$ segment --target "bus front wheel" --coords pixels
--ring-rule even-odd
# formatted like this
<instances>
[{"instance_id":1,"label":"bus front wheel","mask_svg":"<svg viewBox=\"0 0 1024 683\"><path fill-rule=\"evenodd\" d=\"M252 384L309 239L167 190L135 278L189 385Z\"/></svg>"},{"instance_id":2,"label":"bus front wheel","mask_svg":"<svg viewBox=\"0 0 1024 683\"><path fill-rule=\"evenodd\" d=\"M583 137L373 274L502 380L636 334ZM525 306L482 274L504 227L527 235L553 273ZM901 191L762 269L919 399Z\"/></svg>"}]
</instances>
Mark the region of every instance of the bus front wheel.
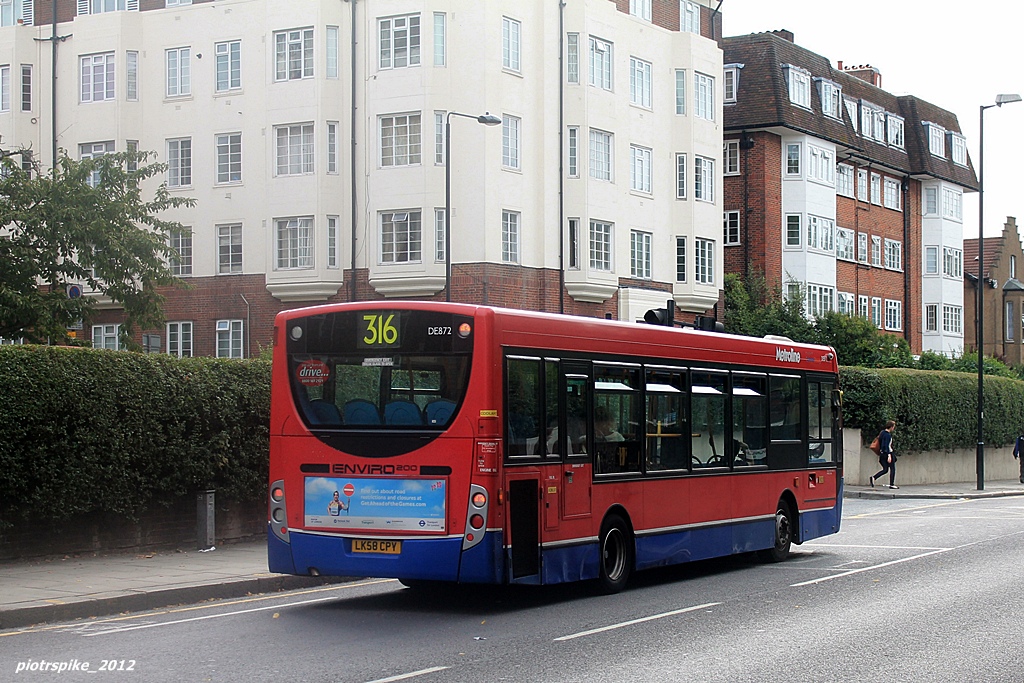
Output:
<instances>
[{"instance_id":1,"label":"bus front wheel","mask_svg":"<svg viewBox=\"0 0 1024 683\"><path fill-rule=\"evenodd\" d=\"M794 527L789 504L780 498L775 515L775 525L774 546L764 553L765 559L772 562L781 562L788 558L791 547Z\"/></svg>"},{"instance_id":2,"label":"bus front wheel","mask_svg":"<svg viewBox=\"0 0 1024 683\"><path fill-rule=\"evenodd\" d=\"M624 589L633 568L633 560L634 550L631 535L625 522L619 515L610 515L603 523L599 539L600 553L599 581L602 592L609 594L617 593Z\"/></svg>"}]
</instances>

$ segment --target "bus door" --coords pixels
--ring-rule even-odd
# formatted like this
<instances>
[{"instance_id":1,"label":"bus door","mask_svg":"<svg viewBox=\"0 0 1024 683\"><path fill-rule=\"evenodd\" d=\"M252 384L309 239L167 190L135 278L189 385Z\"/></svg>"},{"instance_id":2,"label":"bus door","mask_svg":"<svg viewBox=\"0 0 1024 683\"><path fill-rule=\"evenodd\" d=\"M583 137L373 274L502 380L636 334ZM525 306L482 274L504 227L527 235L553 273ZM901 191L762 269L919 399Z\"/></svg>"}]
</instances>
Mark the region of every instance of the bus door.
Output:
<instances>
[{"instance_id":1,"label":"bus door","mask_svg":"<svg viewBox=\"0 0 1024 683\"><path fill-rule=\"evenodd\" d=\"M540 560L539 515L540 509L539 500L540 483L538 474L535 470L531 473L524 472L508 479L509 513L509 536L511 560L511 580L515 581L528 577L535 577L539 576Z\"/></svg>"},{"instance_id":2,"label":"bus door","mask_svg":"<svg viewBox=\"0 0 1024 683\"><path fill-rule=\"evenodd\" d=\"M590 390L590 379L591 369L589 364L574 362L564 362L561 369L560 388L564 403L559 428L560 453L562 457L562 470L561 513L563 519L586 517L591 514L591 489L592 475L591 458L587 450L587 437L588 409L591 403Z\"/></svg>"}]
</instances>

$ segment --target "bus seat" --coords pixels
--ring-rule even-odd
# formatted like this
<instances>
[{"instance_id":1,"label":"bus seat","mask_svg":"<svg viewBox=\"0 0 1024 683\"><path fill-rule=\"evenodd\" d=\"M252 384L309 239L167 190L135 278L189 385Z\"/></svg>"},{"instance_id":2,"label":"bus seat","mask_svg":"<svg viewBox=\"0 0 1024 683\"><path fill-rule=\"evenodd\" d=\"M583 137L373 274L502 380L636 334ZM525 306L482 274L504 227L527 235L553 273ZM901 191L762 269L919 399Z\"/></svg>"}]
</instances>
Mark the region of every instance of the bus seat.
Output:
<instances>
[{"instance_id":1,"label":"bus seat","mask_svg":"<svg viewBox=\"0 0 1024 683\"><path fill-rule=\"evenodd\" d=\"M447 424L455 408L455 403L447 399L436 399L426 405L425 410L426 423L429 425L442 425Z\"/></svg>"},{"instance_id":2,"label":"bus seat","mask_svg":"<svg viewBox=\"0 0 1024 683\"><path fill-rule=\"evenodd\" d=\"M340 425L342 421L337 406L330 402L323 399L314 399L308 402L307 416L312 424L317 425Z\"/></svg>"},{"instance_id":3,"label":"bus seat","mask_svg":"<svg viewBox=\"0 0 1024 683\"><path fill-rule=\"evenodd\" d=\"M380 416L375 405L369 401L362 399L353 399L346 403L344 409L344 422L348 425L377 425L381 424Z\"/></svg>"},{"instance_id":4,"label":"bus seat","mask_svg":"<svg viewBox=\"0 0 1024 683\"><path fill-rule=\"evenodd\" d=\"M385 407L385 423L391 425L423 425L423 416L419 408L414 402L406 400L395 400L388 403Z\"/></svg>"}]
</instances>

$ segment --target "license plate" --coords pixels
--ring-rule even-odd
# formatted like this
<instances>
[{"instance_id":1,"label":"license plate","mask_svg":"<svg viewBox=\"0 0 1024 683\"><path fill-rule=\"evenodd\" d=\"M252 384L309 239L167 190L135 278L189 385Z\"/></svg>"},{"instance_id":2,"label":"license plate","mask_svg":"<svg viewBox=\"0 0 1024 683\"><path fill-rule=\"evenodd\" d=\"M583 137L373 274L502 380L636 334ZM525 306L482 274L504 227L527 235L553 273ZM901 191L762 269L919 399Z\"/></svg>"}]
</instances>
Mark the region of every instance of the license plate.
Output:
<instances>
[{"instance_id":1,"label":"license plate","mask_svg":"<svg viewBox=\"0 0 1024 683\"><path fill-rule=\"evenodd\" d=\"M352 539L352 552L357 553L401 554L401 540L356 539Z\"/></svg>"}]
</instances>

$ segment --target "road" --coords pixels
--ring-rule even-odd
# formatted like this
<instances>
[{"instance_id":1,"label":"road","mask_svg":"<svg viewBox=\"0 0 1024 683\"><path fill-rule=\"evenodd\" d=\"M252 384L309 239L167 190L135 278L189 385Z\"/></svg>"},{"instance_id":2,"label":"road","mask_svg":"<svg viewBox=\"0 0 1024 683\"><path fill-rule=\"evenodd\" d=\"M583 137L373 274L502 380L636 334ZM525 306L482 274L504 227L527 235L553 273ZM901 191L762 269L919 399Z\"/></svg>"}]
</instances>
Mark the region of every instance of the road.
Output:
<instances>
[{"instance_id":1,"label":"road","mask_svg":"<svg viewBox=\"0 0 1024 683\"><path fill-rule=\"evenodd\" d=\"M57 679L40 671L16 673L18 665L45 662L80 668L60 674L60 680L363 682L410 681L417 683L515 681L587 682L604 681L1019 681L1024 679L1024 580L1024 497L970 500L846 500L842 533L795 548L790 561L765 565L745 556L644 572L621 595L599 596L587 585L508 589L489 587L435 593L404 588L395 581L376 580L149 612L0 632L0 681ZM79 671L88 661L91 673Z\"/></svg>"}]
</instances>

